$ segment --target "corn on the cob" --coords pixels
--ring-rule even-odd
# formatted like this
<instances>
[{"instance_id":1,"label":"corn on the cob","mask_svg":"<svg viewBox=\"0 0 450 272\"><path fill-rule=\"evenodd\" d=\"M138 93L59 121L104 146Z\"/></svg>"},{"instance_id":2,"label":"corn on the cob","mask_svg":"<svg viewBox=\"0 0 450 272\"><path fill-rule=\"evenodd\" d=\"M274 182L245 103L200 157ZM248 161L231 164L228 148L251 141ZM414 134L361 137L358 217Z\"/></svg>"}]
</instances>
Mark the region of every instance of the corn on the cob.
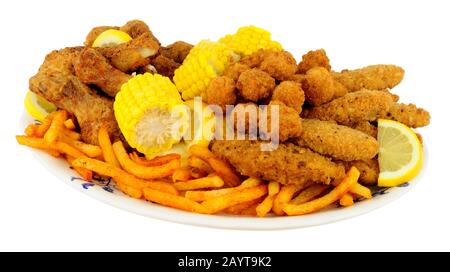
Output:
<instances>
[{"instance_id":1,"label":"corn on the cob","mask_svg":"<svg viewBox=\"0 0 450 272\"><path fill-rule=\"evenodd\" d=\"M227 35L219 40L219 42L223 43L232 49L236 52L242 55L249 55L261 49L283 50L280 43L271 40L271 33L263 29L253 26L246 26L238 29L237 33L231 35Z\"/></svg>"},{"instance_id":2,"label":"corn on the cob","mask_svg":"<svg viewBox=\"0 0 450 272\"><path fill-rule=\"evenodd\" d=\"M223 44L207 40L203 40L192 49L180 67L175 71L173 80L181 93L184 100L188 100L200 95L205 91L210 81L222 73L226 65L233 61L238 60L239 56L236 54L229 48Z\"/></svg>"},{"instance_id":3,"label":"corn on the cob","mask_svg":"<svg viewBox=\"0 0 450 272\"><path fill-rule=\"evenodd\" d=\"M122 133L130 146L149 157L153 157L162 151L170 149L172 145L179 142L188 125L188 121L187 112L181 107L174 110L175 106L184 104L177 89L170 79L157 74L152 75L147 73L143 75L138 75L122 85L121 90L116 96L114 104L114 110L117 121Z\"/></svg>"}]
</instances>

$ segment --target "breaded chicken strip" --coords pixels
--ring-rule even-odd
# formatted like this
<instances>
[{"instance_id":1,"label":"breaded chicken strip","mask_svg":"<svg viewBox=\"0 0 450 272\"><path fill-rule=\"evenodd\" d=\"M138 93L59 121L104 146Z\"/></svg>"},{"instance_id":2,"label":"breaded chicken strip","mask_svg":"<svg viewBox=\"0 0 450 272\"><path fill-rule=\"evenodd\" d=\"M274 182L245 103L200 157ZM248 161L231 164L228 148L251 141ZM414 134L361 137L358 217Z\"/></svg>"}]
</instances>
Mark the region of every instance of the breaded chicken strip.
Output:
<instances>
[{"instance_id":1,"label":"breaded chicken strip","mask_svg":"<svg viewBox=\"0 0 450 272\"><path fill-rule=\"evenodd\" d=\"M151 33L144 33L144 34L126 43L111 47L107 48L95 48L98 50L107 58L108 58L113 66L125 73L135 71L139 68L148 65L150 62L150 57L151 57L158 53L159 47L159 43L153 37Z\"/></svg>"},{"instance_id":2,"label":"breaded chicken strip","mask_svg":"<svg viewBox=\"0 0 450 272\"><path fill-rule=\"evenodd\" d=\"M161 47L160 50L160 54L180 64L182 64L185 58L186 58L190 51L193 47L194 46L190 44L182 41L178 41L174 43L165 47Z\"/></svg>"},{"instance_id":3,"label":"breaded chicken strip","mask_svg":"<svg viewBox=\"0 0 450 272\"><path fill-rule=\"evenodd\" d=\"M120 131L115 118L113 110L113 100L100 96L79 80L74 74L73 63L83 49L81 46L76 48L68 48L53 52L48 55L36 75L30 79L30 90L43 97L54 104L58 107L74 114L81 128L82 139L86 142L92 144L98 144L98 131L100 127L105 126L113 140L118 140L120 136Z\"/></svg>"},{"instance_id":4,"label":"breaded chicken strip","mask_svg":"<svg viewBox=\"0 0 450 272\"><path fill-rule=\"evenodd\" d=\"M367 121L362 121L352 125L352 128L360 131L376 139L377 137L378 131L377 126L374 125Z\"/></svg>"},{"instance_id":5,"label":"breaded chicken strip","mask_svg":"<svg viewBox=\"0 0 450 272\"><path fill-rule=\"evenodd\" d=\"M339 73L333 71L333 77L339 82L347 88L349 92L354 92L363 89L375 90L390 89L394 87L399 84L402 80L404 76L404 70L400 67L393 65L372 65L360 69L352 70L345 70Z\"/></svg>"},{"instance_id":6,"label":"breaded chicken strip","mask_svg":"<svg viewBox=\"0 0 450 272\"><path fill-rule=\"evenodd\" d=\"M305 95L299 83L292 81L284 81L278 85L275 89L272 96L271 100L277 100L283 102L285 105L294 109L299 113L301 113L303 105L305 101Z\"/></svg>"},{"instance_id":7,"label":"breaded chicken strip","mask_svg":"<svg viewBox=\"0 0 450 272\"><path fill-rule=\"evenodd\" d=\"M132 78L132 76L128 75L113 67L103 55L93 48L86 48L81 51L77 58L74 59L74 67L76 76L85 84L92 84L98 87L111 97L114 97L120 90L122 85Z\"/></svg>"},{"instance_id":8,"label":"breaded chicken strip","mask_svg":"<svg viewBox=\"0 0 450 272\"><path fill-rule=\"evenodd\" d=\"M246 65L239 62L235 62L237 63L233 63L225 67L224 72L223 70L222 76L225 76L230 78L237 82L241 74L246 71L251 69L250 67Z\"/></svg>"},{"instance_id":9,"label":"breaded chicken strip","mask_svg":"<svg viewBox=\"0 0 450 272\"><path fill-rule=\"evenodd\" d=\"M352 126L352 124L358 123L362 121L374 121L384 114L389 111L393 103L391 95L382 91L377 91L363 90L356 92L350 93L342 97L336 99L326 104L316 107L305 109L302 115L306 118L323 120L326 121L335 121L339 124L343 125Z\"/></svg>"},{"instance_id":10,"label":"breaded chicken strip","mask_svg":"<svg viewBox=\"0 0 450 272\"><path fill-rule=\"evenodd\" d=\"M414 128L423 127L429 125L430 121L430 114L425 110L416 106L416 105L412 104L406 105L408 104L395 103L384 115L380 116L382 118L397 121L402 123L410 127Z\"/></svg>"},{"instance_id":11,"label":"breaded chicken strip","mask_svg":"<svg viewBox=\"0 0 450 272\"><path fill-rule=\"evenodd\" d=\"M236 86L239 91L239 95L244 99L250 101L256 102L262 99L265 99L271 96L274 89L276 85L274 80L269 74L258 69L256 68L242 72L236 84Z\"/></svg>"},{"instance_id":12,"label":"breaded chicken strip","mask_svg":"<svg viewBox=\"0 0 450 272\"><path fill-rule=\"evenodd\" d=\"M303 74L307 72L309 70L316 67L323 67L328 71L332 70L331 69L329 58L328 58L324 49L318 49L320 50L310 51L306 54L302 56L302 61L299 63L298 68L298 73Z\"/></svg>"},{"instance_id":13,"label":"breaded chicken strip","mask_svg":"<svg viewBox=\"0 0 450 272\"><path fill-rule=\"evenodd\" d=\"M338 125L332 122L313 119L303 119L302 126L301 136L297 139L297 143L301 146L307 147L314 151L323 155L329 156L337 160L347 161L364 160L368 160L374 158L378 153L379 146L376 139L360 131L344 126Z\"/></svg>"},{"instance_id":14,"label":"breaded chicken strip","mask_svg":"<svg viewBox=\"0 0 450 272\"><path fill-rule=\"evenodd\" d=\"M326 158L308 149L297 146L293 144L281 144L275 151L261 151L261 145L265 142L255 141L249 141L227 140L225 141L215 141L212 145L212 151L218 156L230 162L242 175L272 181L276 181L285 184L296 184L300 185L309 182L313 182L329 184L332 180L339 180L343 178L345 174L345 170L343 165L337 164Z\"/></svg>"},{"instance_id":15,"label":"breaded chicken strip","mask_svg":"<svg viewBox=\"0 0 450 272\"><path fill-rule=\"evenodd\" d=\"M267 50L264 55L264 57L260 65L259 64L259 69L267 73L272 77L279 81L287 80L296 73L297 69L297 65L296 61L292 55L292 54L286 51L275 51Z\"/></svg>"},{"instance_id":16,"label":"breaded chicken strip","mask_svg":"<svg viewBox=\"0 0 450 272\"><path fill-rule=\"evenodd\" d=\"M328 102L334 99L346 95L347 91L345 87L335 80L329 71L322 67L314 67L306 72L306 75L302 85L305 93L306 99L311 105L318 106Z\"/></svg>"},{"instance_id":17,"label":"breaded chicken strip","mask_svg":"<svg viewBox=\"0 0 450 272\"><path fill-rule=\"evenodd\" d=\"M213 79L209 84L206 90L206 95L202 98L206 100L207 104L218 105L225 111L227 105L235 105L237 97L236 93L236 89L234 80L228 77L220 76Z\"/></svg>"},{"instance_id":18,"label":"breaded chicken strip","mask_svg":"<svg viewBox=\"0 0 450 272\"><path fill-rule=\"evenodd\" d=\"M349 171L352 166L356 167L359 171L360 173L360 177L358 182L362 183L363 185L370 186L375 185L377 184L380 170L379 169L378 159L374 157L374 159L362 161L342 162L344 165L346 169L346 171Z\"/></svg>"},{"instance_id":19,"label":"breaded chicken strip","mask_svg":"<svg viewBox=\"0 0 450 272\"><path fill-rule=\"evenodd\" d=\"M171 79L173 78L175 70L181 65L173 60L162 55L158 55L157 57L151 60L150 64L155 68L157 73L164 76L168 77Z\"/></svg>"}]
</instances>

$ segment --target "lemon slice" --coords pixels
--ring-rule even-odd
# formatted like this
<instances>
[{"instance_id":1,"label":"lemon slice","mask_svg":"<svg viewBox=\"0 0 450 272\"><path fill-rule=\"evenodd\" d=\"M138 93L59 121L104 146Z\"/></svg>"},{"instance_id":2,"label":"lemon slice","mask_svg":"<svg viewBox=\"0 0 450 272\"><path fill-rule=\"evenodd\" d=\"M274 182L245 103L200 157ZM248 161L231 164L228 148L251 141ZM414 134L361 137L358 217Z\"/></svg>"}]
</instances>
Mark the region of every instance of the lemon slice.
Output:
<instances>
[{"instance_id":1,"label":"lemon slice","mask_svg":"<svg viewBox=\"0 0 450 272\"><path fill-rule=\"evenodd\" d=\"M416 134L412 129L401 123L389 120L380 119L378 122L378 140L380 147L380 149L378 158L380 167L380 173L378 181L378 186L383 187L390 187L397 186L409 181L418 175L422 166L422 146Z\"/></svg>"},{"instance_id":2,"label":"lemon slice","mask_svg":"<svg viewBox=\"0 0 450 272\"><path fill-rule=\"evenodd\" d=\"M190 124L188 128L186 133L183 138L186 145L189 147L194 144L199 145L206 147L208 146L214 135L215 131L215 116L213 111L209 109L207 105L200 100L196 101L197 100L193 99L185 102L185 103L189 108L191 113Z\"/></svg>"},{"instance_id":3,"label":"lemon slice","mask_svg":"<svg viewBox=\"0 0 450 272\"><path fill-rule=\"evenodd\" d=\"M48 114L52 112L57 110L57 107L55 105L41 97L30 91L28 91L24 101L25 108L30 115L35 119L42 122L46 117Z\"/></svg>"},{"instance_id":4,"label":"lemon slice","mask_svg":"<svg viewBox=\"0 0 450 272\"><path fill-rule=\"evenodd\" d=\"M95 47L111 47L120 44L125 43L133 39L125 32L118 30L113 29L109 29L101 33L95 40L92 46Z\"/></svg>"}]
</instances>

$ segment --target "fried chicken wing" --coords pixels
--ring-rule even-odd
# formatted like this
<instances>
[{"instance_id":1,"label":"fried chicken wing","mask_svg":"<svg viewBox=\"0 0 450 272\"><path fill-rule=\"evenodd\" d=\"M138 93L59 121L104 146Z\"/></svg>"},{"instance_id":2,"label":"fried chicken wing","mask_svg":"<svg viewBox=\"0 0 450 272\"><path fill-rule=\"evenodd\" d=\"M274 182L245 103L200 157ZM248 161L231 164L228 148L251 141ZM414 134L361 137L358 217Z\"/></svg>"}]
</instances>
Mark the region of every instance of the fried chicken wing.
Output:
<instances>
[{"instance_id":1,"label":"fried chicken wing","mask_svg":"<svg viewBox=\"0 0 450 272\"><path fill-rule=\"evenodd\" d=\"M160 50L161 55L162 55L180 64L182 64L185 58L186 58L190 51L193 47L194 46L190 44L182 41L178 41L174 43L165 47L161 47Z\"/></svg>"},{"instance_id":2,"label":"fried chicken wing","mask_svg":"<svg viewBox=\"0 0 450 272\"><path fill-rule=\"evenodd\" d=\"M419 108L413 104L408 104L396 103L384 114L379 117L386 119L397 121L402 123L410 127L415 128L423 127L429 125L430 121L430 114L425 109Z\"/></svg>"},{"instance_id":3,"label":"fried chicken wing","mask_svg":"<svg viewBox=\"0 0 450 272\"><path fill-rule=\"evenodd\" d=\"M269 74L258 69L254 68L255 69L248 70L241 73L237 82L236 86L239 91L240 96L244 99L250 101L256 102L262 99L265 99L271 96L274 89L276 85L274 80Z\"/></svg>"},{"instance_id":4,"label":"fried chicken wing","mask_svg":"<svg viewBox=\"0 0 450 272\"><path fill-rule=\"evenodd\" d=\"M283 102L285 105L294 109L299 113L301 113L303 105L305 101L305 95L299 83L292 81L284 81L278 85L275 89L272 96L271 100L277 100Z\"/></svg>"},{"instance_id":5,"label":"fried chicken wing","mask_svg":"<svg viewBox=\"0 0 450 272\"><path fill-rule=\"evenodd\" d=\"M404 76L404 70L400 67L393 65L372 65L360 69L352 70L345 70L339 73L333 71L333 77L348 89L348 91L353 92L358 91L362 89L377 90L390 89L394 87L399 84L402 80Z\"/></svg>"},{"instance_id":6,"label":"fried chicken wing","mask_svg":"<svg viewBox=\"0 0 450 272\"><path fill-rule=\"evenodd\" d=\"M328 58L324 49L318 49L320 50L310 51L306 54L302 56L302 61L299 63L298 68L298 73L303 74L304 74L309 70L316 67L323 67L328 71L332 70L331 69L329 58Z\"/></svg>"},{"instance_id":7,"label":"fried chicken wing","mask_svg":"<svg viewBox=\"0 0 450 272\"><path fill-rule=\"evenodd\" d=\"M150 64L155 68L157 73L164 76L168 77L171 79L173 78L175 70L181 65L173 60L164 56L165 55L158 55L157 57L151 60Z\"/></svg>"},{"instance_id":8,"label":"fried chicken wing","mask_svg":"<svg viewBox=\"0 0 450 272\"><path fill-rule=\"evenodd\" d=\"M111 65L105 57L96 50L92 48L84 48L74 60L74 68L76 76L85 84L94 84L111 97L114 97L120 90L121 86L129 80L131 76L122 72Z\"/></svg>"},{"instance_id":9,"label":"fried chicken wing","mask_svg":"<svg viewBox=\"0 0 450 272\"><path fill-rule=\"evenodd\" d=\"M114 116L112 100L98 95L78 79L74 74L73 62L84 49L81 47L63 49L58 51L54 51L47 56L38 73L30 79L30 90L43 97L54 104L58 107L74 114L81 128L82 137L85 142L93 144L98 144L98 131L101 126L105 126L112 138L117 140L120 136L120 132Z\"/></svg>"},{"instance_id":10,"label":"fried chicken wing","mask_svg":"<svg viewBox=\"0 0 450 272\"><path fill-rule=\"evenodd\" d=\"M362 91L353 92L317 107L309 108L304 110L303 115L305 118L322 120L327 121L335 121L342 125L353 126L351 125L363 121L374 121L388 112L393 104L392 96L389 93L381 91L362 90Z\"/></svg>"},{"instance_id":11,"label":"fried chicken wing","mask_svg":"<svg viewBox=\"0 0 450 272\"><path fill-rule=\"evenodd\" d=\"M126 43L111 47L107 48L96 48L107 58L108 58L113 66L125 73L134 71L141 67L148 65L150 62L150 57L151 57L158 53L159 47L159 42L154 39L152 33L144 33L144 34Z\"/></svg>"},{"instance_id":12,"label":"fried chicken wing","mask_svg":"<svg viewBox=\"0 0 450 272\"><path fill-rule=\"evenodd\" d=\"M228 77L220 76L212 80L209 84L206 91L206 100L208 104L217 105L221 106L224 111L227 105L235 105L237 97L236 93L236 89L234 80Z\"/></svg>"},{"instance_id":13,"label":"fried chicken wing","mask_svg":"<svg viewBox=\"0 0 450 272\"><path fill-rule=\"evenodd\" d=\"M301 136L297 139L297 143L301 146L307 147L320 154L332 157L333 159L345 161L365 160L369 160L373 158L377 155L379 146L376 139L360 131L344 126L338 125L332 122L312 119L303 119L302 125Z\"/></svg>"},{"instance_id":14,"label":"fried chicken wing","mask_svg":"<svg viewBox=\"0 0 450 272\"><path fill-rule=\"evenodd\" d=\"M212 150L215 154L231 163L242 175L272 181L276 181L285 184L296 184L300 185L309 182L313 182L329 184L332 180L339 180L343 178L345 174L345 170L343 165L334 163L328 158L322 156L314 152L309 149L300 147L293 144L280 144L276 150L272 151L261 151L260 147L263 142L255 141L248 141L229 140L225 141L215 141L212 145Z\"/></svg>"}]
</instances>

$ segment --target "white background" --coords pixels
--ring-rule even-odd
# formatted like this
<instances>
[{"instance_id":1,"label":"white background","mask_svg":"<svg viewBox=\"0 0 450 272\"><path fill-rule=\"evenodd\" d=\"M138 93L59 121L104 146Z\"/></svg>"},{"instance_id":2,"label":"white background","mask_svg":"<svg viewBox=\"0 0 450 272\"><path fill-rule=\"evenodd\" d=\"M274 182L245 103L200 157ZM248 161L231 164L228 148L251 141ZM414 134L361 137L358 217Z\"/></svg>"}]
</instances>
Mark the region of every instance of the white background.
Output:
<instances>
[{"instance_id":1,"label":"white background","mask_svg":"<svg viewBox=\"0 0 450 272\"><path fill-rule=\"evenodd\" d=\"M0 70L1 88L0 159L0 250L83 250L202 251L223 251L402 250L450 250L450 197L448 128L449 104L449 41L450 9L446 1L309 1L305 3L298 1L169 1L1 1L0 8ZM65 185L45 169L32 155L32 151L15 143L14 135L22 133L19 121L23 111L23 99L28 87L28 78L36 72L45 55L53 49L82 44L85 36L92 27L100 25L120 25L135 17L146 21L162 43L167 44L179 39L194 43L204 38L216 39L226 33L234 32L239 26L253 24L270 30L274 37L298 58L310 49L325 48L336 70L380 63L392 63L405 67L406 75L402 84L395 89L404 102L413 102L428 109L432 115L432 125L421 131L428 149L429 162L423 179L413 190L396 202L363 216L334 224L298 230L262 232L219 230L180 225L142 217L105 205Z\"/></svg>"}]
</instances>

